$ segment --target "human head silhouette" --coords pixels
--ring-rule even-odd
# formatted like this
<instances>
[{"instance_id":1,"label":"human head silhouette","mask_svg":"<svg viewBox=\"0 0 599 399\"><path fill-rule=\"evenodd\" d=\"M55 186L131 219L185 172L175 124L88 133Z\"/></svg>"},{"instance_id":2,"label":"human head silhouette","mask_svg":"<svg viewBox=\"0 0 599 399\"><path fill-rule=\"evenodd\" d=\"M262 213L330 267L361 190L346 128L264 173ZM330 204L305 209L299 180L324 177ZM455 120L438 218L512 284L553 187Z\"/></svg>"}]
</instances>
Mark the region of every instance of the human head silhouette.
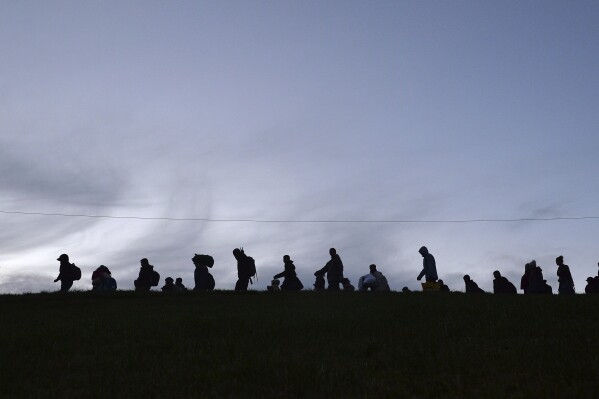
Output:
<instances>
[{"instance_id":1,"label":"human head silhouette","mask_svg":"<svg viewBox=\"0 0 599 399\"><path fill-rule=\"evenodd\" d=\"M168 284L173 284L173 278L169 277L168 277L165 279L165 283Z\"/></svg>"},{"instance_id":2,"label":"human head silhouette","mask_svg":"<svg viewBox=\"0 0 599 399\"><path fill-rule=\"evenodd\" d=\"M149 264L149 262L147 258L143 258L140 260L140 264L143 266L148 266Z\"/></svg>"},{"instance_id":3,"label":"human head silhouette","mask_svg":"<svg viewBox=\"0 0 599 399\"><path fill-rule=\"evenodd\" d=\"M557 257L555 261L556 263L556 265L560 266L564 264L563 259L563 255L562 257L561 255Z\"/></svg>"},{"instance_id":4,"label":"human head silhouette","mask_svg":"<svg viewBox=\"0 0 599 399\"><path fill-rule=\"evenodd\" d=\"M290 261L291 260L289 255L284 255L283 259L284 263L286 263Z\"/></svg>"},{"instance_id":5,"label":"human head silhouette","mask_svg":"<svg viewBox=\"0 0 599 399\"><path fill-rule=\"evenodd\" d=\"M69 262L69 256L66 254L61 254L57 259L58 261L63 262Z\"/></svg>"},{"instance_id":6,"label":"human head silhouette","mask_svg":"<svg viewBox=\"0 0 599 399\"><path fill-rule=\"evenodd\" d=\"M177 278L176 280L176 284L182 284L182 278Z\"/></svg>"},{"instance_id":7,"label":"human head silhouette","mask_svg":"<svg viewBox=\"0 0 599 399\"><path fill-rule=\"evenodd\" d=\"M428 255L428 250L426 246L422 246L419 250L419 253L424 257L427 253Z\"/></svg>"},{"instance_id":8,"label":"human head silhouette","mask_svg":"<svg viewBox=\"0 0 599 399\"><path fill-rule=\"evenodd\" d=\"M493 272L493 276L496 278L500 278L501 276L500 272L496 270L496 271Z\"/></svg>"},{"instance_id":9,"label":"human head silhouette","mask_svg":"<svg viewBox=\"0 0 599 399\"><path fill-rule=\"evenodd\" d=\"M235 248L233 251L234 258L235 257L238 261L240 258L242 253L242 249L238 248Z\"/></svg>"},{"instance_id":10,"label":"human head silhouette","mask_svg":"<svg viewBox=\"0 0 599 399\"><path fill-rule=\"evenodd\" d=\"M336 249L334 248L330 248L329 253L331 257L334 257L336 254Z\"/></svg>"},{"instance_id":11,"label":"human head silhouette","mask_svg":"<svg viewBox=\"0 0 599 399\"><path fill-rule=\"evenodd\" d=\"M463 278L465 282L471 281L471 279L469 275L464 275L464 276Z\"/></svg>"},{"instance_id":12,"label":"human head silhouette","mask_svg":"<svg viewBox=\"0 0 599 399\"><path fill-rule=\"evenodd\" d=\"M377 271L376 265L375 264L371 264L369 267L370 269L370 273L373 273Z\"/></svg>"}]
</instances>

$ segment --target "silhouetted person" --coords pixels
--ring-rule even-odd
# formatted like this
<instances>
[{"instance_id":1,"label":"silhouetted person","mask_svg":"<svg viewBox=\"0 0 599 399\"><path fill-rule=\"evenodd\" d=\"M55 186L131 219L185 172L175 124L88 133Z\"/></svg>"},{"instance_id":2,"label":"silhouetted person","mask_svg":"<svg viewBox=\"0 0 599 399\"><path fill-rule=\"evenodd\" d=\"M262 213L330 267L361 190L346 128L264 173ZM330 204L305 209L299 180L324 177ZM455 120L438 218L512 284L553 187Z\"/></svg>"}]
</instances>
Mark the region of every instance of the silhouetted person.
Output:
<instances>
[{"instance_id":1,"label":"silhouetted person","mask_svg":"<svg viewBox=\"0 0 599 399\"><path fill-rule=\"evenodd\" d=\"M256 270L254 260L250 257L246 255L242 248L237 248L233 250L233 254L237 262L238 279L235 286L235 291L247 291L250 280L255 274Z\"/></svg>"},{"instance_id":2,"label":"silhouetted person","mask_svg":"<svg viewBox=\"0 0 599 399\"><path fill-rule=\"evenodd\" d=\"M530 262L528 278L528 293L535 294L552 294L552 288L545 281L543 276L541 267L537 266L536 261L534 260Z\"/></svg>"},{"instance_id":3,"label":"silhouetted person","mask_svg":"<svg viewBox=\"0 0 599 399\"><path fill-rule=\"evenodd\" d=\"M267 291L277 292L282 290L279 285L280 285L280 281L278 279L274 279L271 281L271 285L267 286Z\"/></svg>"},{"instance_id":4,"label":"silhouetted person","mask_svg":"<svg viewBox=\"0 0 599 399\"><path fill-rule=\"evenodd\" d=\"M284 271L273 276L273 281L275 279L284 278L283 282L280 287L281 290L286 291L298 291L303 289L305 287L303 285L297 276L295 266L289 255L284 255L283 259L284 263Z\"/></svg>"},{"instance_id":5,"label":"silhouetted person","mask_svg":"<svg viewBox=\"0 0 599 399\"><path fill-rule=\"evenodd\" d=\"M468 294L473 293L485 293L485 291L478 287L478 285L472 280L471 279L469 275L464 275L463 279L464 279L466 291L464 291Z\"/></svg>"},{"instance_id":6,"label":"silhouetted person","mask_svg":"<svg viewBox=\"0 0 599 399\"><path fill-rule=\"evenodd\" d=\"M502 276L499 271L494 271L493 274L494 278L493 283L493 290L495 294L516 294L517 290L515 286L506 278Z\"/></svg>"},{"instance_id":7,"label":"silhouetted person","mask_svg":"<svg viewBox=\"0 0 599 399\"><path fill-rule=\"evenodd\" d=\"M408 293L413 292L406 286L405 285L402 289L403 294L404 293Z\"/></svg>"},{"instance_id":8,"label":"silhouetted person","mask_svg":"<svg viewBox=\"0 0 599 399\"><path fill-rule=\"evenodd\" d=\"M521 278L521 280L520 289L523 290L524 294L528 294L529 292L529 278L531 266L528 262L525 266L525 271Z\"/></svg>"},{"instance_id":9,"label":"silhouetted person","mask_svg":"<svg viewBox=\"0 0 599 399\"><path fill-rule=\"evenodd\" d=\"M160 289L164 292L171 292L178 291L178 287L174 284L174 280L170 277L167 277L165 280L165 285Z\"/></svg>"},{"instance_id":10,"label":"silhouetted person","mask_svg":"<svg viewBox=\"0 0 599 399\"><path fill-rule=\"evenodd\" d=\"M360 277L358 285L360 291L365 291L369 290L374 291L390 291L390 289L386 277L382 273L378 271L375 264L369 265L370 273L364 276Z\"/></svg>"},{"instance_id":11,"label":"silhouetted person","mask_svg":"<svg viewBox=\"0 0 599 399\"><path fill-rule=\"evenodd\" d=\"M177 278L175 281L175 285L179 290L180 291L186 291L188 290L185 286L182 281L182 278Z\"/></svg>"},{"instance_id":12,"label":"silhouetted person","mask_svg":"<svg viewBox=\"0 0 599 399\"><path fill-rule=\"evenodd\" d=\"M214 290L215 286L215 281L209 270L214 264L214 260L212 256L208 255L203 255L195 254L192 261L195 266L194 277L194 291L210 291Z\"/></svg>"},{"instance_id":13,"label":"silhouetted person","mask_svg":"<svg viewBox=\"0 0 599 399\"><path fill-rule=\"evenodd\" d=\"M424 275L425 277L425 282L436 282L438 278L435 259L432 254L429 253L428 249L423 245L419 250L419 252L423 258L423 269L418 276L417 279L419 282Z\"/></svg>"},{"instance_id":14,"label":"silhouetted person","mask_svg":"<svg viewBox=\"0 0 599 399\"><path fill-rule=\"evenodd\" d=\"M110 270L104 265L100 265L92 274L92 291L115 291L117 288L117 284L114 278L112 278Z\"/></svg>"},{"instance_id":15,"label":"silhouetted person","mask_svg":"<svg viewBox=\"0 0 599 399\"><path fill-rule=\"evenodd\" d=\"M314 290L316 291L320 291L325 290L325 281L324 274L319 271L318 271L314 273L315 277Z\"/></svg>"},{"instance_id":16,"label":"silhouetted person","mask_svg":"<svg viewBox=\"0 0 599 399\"><path fill-rule=\"evenodd\" d=\"M588 294L598 294L599 292L599 277L589 277L587 279L586 278L587 284L585 288L585 293Z\"/></svg>"},{"instance_id":17,"label":"silhouetted person","mask_svg":"<svg viewBox=\"0 0 599 399\"><path fill-rule=\"evenodd\" d=\"M160 276L154 269L154 266L149 264L148 258L144 258L140 260L140 269L138 277L134 282L134 284L136 291L150 291L151 287L158 286L159 282Z\"/></svg>"},{"instance_id":18,"label":"silhouetted person","mask_svg":"<svg viewBox=\"0 0 599 399\"><path fill-rule=\"evenodd\" d=\"M439 291L440 292L450 292L450 290L448 286L443 282L444 281L440 279L437 281L440 286Z\"/></svg>"},{"instance_id":19,"label":"silhouetted person","mask_svg":"<svg viewBox=\"0 0 599 399\"><path fill-rule=\"evenodd\" d=\"M340 257L337 253L335 248L330 248L329 252L331 259L327 262L325 266L316 273L318 273L323 275L326 274L328 283L328 290L335 291L339 291L340 287L339 286L343 278L343 264Z\"/></svg>"},{"instance_id":20,"label":"silhouetted person","mask_svg":"<svg viewBox=\"0 0 599 399\"><path fill-rule=\"evenodd\" d=\"M574 284L572 276L568 265L564 264L563 256L558 256L556 259L556 265L558 266L557 273L559 286L558 287L558 294L574 294L575 292Z\"/></svg>"},{"instance_id":21,"label":"silhouetted person","mask_svg":"<svg viewBox=\"0 0 599 399\"><path fill-rule=\"evenodd\" d=\"M355 287L353 286L348 278L343 278L341 282L343 288L343 292L344 291L352 292L355 291Z\"/></svg>"},{"instance_id":22,"label":"silhouetted person","mask_svg":"<svg viewBox=\"0 0 599 399\"><path fill-rule=\"evenodd\" d=\"M539 266L537 266L537 262L534 260L530 262L530 271L528 291L532 294L552 294L553 290L551 287L543 277L543 269Z\"/></svg>"},{"instance_id":23,"label":"silhouetted person","mask_svg":"<svg viewBox=\"0 0 599 399\"><path fill-rule=\"evenodd\" d=\"M61 254L57 259L60 263L59 270L59 274L54 281L55 282L61 281L61 292L67 292L72 286L74 280L78 279L76 275L76 271L74 269L74 265L69 262L69 256L66 254Z\"/></svg>"}]
</instances>

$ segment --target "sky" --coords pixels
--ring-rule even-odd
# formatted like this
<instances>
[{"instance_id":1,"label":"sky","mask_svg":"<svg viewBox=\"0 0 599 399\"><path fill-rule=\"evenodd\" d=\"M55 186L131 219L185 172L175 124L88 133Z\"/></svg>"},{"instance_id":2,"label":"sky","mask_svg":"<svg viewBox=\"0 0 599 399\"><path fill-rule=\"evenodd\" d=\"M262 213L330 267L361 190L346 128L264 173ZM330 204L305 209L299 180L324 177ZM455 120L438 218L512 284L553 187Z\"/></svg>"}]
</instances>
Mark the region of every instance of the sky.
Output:
<instances>
[{"instance_id":1,"label":"sky","mask_svg":"<svg viewBox=\"0 0 599 399\"><path fill-rule=\"evenodd\" d=\"M315 272L329 260L328 249L335 246L344 263L346 275L355 284L373 262L386 275L393 290L419 289L420 247L425 244L436 258L439 275L453 290L464 290L463 275L468 274L486 291L492 291L492 271L499 270L518 286L525 264L535 258L555 292L557 288L555 257L563 255L573 274L577 291L584 292L585 277L597 274L599 219L449 222L478 219L535 219L599 217L599 189L596 176L599 146L599 3L595 1L185 1L0 1L0 294L59 290L57 256L66 252L84 273L74 289L91 289L91 272L101 264L108 266L121 289L132 289L141 258L148 258L162 277L182 277L185 285L193 287L193 254L212 254L217 289L234 289L237 267L231 251L240 246L257 261L258 281L250 288L263 290L283 267L282 256L289 253L305 286L312 288ZM38 214L115 216L98 218Z\"/></svg>"}]
</instances>

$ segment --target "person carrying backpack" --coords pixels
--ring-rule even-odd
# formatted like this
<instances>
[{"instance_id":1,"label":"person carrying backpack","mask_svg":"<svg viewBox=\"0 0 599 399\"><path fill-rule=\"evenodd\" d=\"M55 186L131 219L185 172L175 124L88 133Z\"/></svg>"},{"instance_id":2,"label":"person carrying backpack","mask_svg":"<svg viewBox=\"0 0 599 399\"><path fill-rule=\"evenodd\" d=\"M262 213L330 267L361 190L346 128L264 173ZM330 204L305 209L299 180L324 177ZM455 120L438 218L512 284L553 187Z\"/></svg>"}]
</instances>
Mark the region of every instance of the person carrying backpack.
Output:
<instances>
[{"instance_id":1,"label":"person carrying backpack","mask_svg":"<svg viewBox=\"0 0 599 399\"><path fill-rule=\"evenodd\" d=\"M78 267L73 264L69 263L69 256L66 254L61 254L57 259L60 263L59 274L54 281L55 282L61 281L61 292L66 292L72 287L74 280L79 280L81 277L81 271Z\"/></svg>"},{"instance_id":2,"label":"person carrying backpack","mask_svg":"<svg viewBox=\"0 0 599 399\"><path fill-rule=\"evenodd\" d=\"M141 265L138 278L134 282L136 292L137 291L150 291L151 287L159 285L160 275L154 270L154 266L149 264L148 258L144 258L139 261Z\"/></svg>"},{"instance_id":3,"label":"person carrying backpack","mask_svg":"<svg viewBox=\"0 0 599 399\"><path fill-rule=\"evenodd\" d=\"M243 248L236 248L233 250L233 254L237 262L238 279L235 286L235 291L247 291L248 285L251 281L252 277L256 276L256 271L255 262L253 258L246 255Z\"/></svg>"}]
</instances>

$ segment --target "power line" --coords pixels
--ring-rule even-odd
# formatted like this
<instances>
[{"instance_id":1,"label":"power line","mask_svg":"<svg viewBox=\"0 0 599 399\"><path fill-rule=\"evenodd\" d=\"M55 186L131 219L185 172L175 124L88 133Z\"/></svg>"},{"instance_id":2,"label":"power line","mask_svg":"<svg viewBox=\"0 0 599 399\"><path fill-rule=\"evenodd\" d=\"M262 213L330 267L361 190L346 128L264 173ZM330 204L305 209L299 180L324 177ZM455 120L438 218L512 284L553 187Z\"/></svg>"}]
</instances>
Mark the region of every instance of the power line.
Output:
<instances>
[{"instance_id":1,"label":"power line","mask_svg":"<svg viewBox=\"0 0 599 399\"><path fill-rule=\"evenodd\" d=\"M586 220L599 219L599 216L558 217L536 218L519 218L503 219L499 218L491 219L457 219L435 220L329 220L316 220L254 219L226 219L204 218L191 218L157 217L130 216L108 215L76 214L15 211L8 211L0 210L1 214L31 215L36 216L90 218L111 219L145 220L162 221L179 221L202 222L224 222L247 223L287 223L306 224L310 223L314 224L318 223L325 224L346 224L353 223L372 224L381 223L406 224L429 223L447 224L458 223L495 223L526 222L571 220Z\"/></svg>"}]
</instances>

